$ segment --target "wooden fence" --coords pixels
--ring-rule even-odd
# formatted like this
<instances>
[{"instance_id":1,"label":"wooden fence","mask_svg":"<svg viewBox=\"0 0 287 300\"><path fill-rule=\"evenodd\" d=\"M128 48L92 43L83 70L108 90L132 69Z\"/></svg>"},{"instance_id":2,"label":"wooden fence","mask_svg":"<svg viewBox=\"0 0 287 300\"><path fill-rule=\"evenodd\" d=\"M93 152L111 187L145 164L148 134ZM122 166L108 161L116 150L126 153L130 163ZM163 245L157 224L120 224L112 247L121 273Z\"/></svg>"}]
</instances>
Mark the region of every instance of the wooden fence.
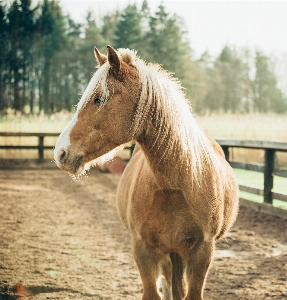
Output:
<instances>
[{"instance_id":1,"label":"wooden fence","mask_svg":"<svg viewBox=\"0 0 287 300\"><path fill-rule=\"evenodd\" d=\"M257 208L268 213L276 214L281 216L283 214L287 218L287 214L286 210L278 209L272 206L273 199L275 199L287 202L287 195L272 192L273 186L273 175L275 174L279 176L287 177L287 172L284 173L274 169L274 160L276 151L287 152L287 143L260 141L234 140L217 139L217 141L222 147L226 157L232 167L262 172L264 173L264 185L263 189L259 189L251 187L240 185L240 190L250 193L263 196L264 202L263 204L252 204L258 206ZM0 149L38 149L38 159L39 163L42 163L44 159L44 150L49 149L53 149L53 146L45 146L44 139L46 137L57 137L59 133L26 133L4 132L0 132L0 136L21 137L38 137L38 145L16 145L0 145ZM264 150L264 166L255 165L238 162L229 161L230 156L230 148L240 148L259 149ZM244 203L245 199L241 199Z\"/></svg>"},{"instance_id":2,"label":"wooden fence","mask_svg":"<svg viewBox=\"0 0 287 300\"><path fill-rule=\"evenodd\" d=\"M287 171L274 170L274 161L276 152L287 152L287 143L272 142L264 141L233 140L217 139L217 141L221 146L225 154L226 158L230 163L232 167L256 171L264 173L264 184L263 189L259 189L247 186L240 185L239 187L241 191L263 196L263 203L256 203L242 198L240 199L242 203L269 214L275 215L287 218L287 211L273 206L273 198L282 201L287 202L287 195L282 194L273 192L273 184L274 174L279 175L277 176L287 177ZM230 155L230 148L242 148L257 149L264 150L264 166L255 165L229 161ZM286 187L287 190L287 184Z\"/></svg>"},{"instance_id":3,"label":"wooden fence","mask_svg":"<svg viewBox=\"0 0 287 300\"><path fill-rule=\"evenodd\" d=\"M45 146L44 142L44 138L47 137L55 137L59 136L59 133L26 133L6 132L0 132L0 136L11 137L38 137L38 145L0 145L0 149L34 149L38 150L38 160L41 164L44 160L44 150L52 149L55 147L51 146Z\"/></svg>"}]
</instances>

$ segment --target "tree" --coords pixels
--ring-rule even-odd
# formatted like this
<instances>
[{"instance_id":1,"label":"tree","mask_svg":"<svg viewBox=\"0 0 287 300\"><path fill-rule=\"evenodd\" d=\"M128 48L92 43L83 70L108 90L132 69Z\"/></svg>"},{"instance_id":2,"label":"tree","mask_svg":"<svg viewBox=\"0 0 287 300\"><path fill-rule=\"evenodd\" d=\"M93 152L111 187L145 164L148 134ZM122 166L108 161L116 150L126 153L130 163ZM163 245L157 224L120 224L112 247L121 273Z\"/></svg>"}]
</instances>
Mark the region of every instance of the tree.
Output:
<instances>
[{"instance_id":1,"label":"tree","mask_svg":"<svg viewBox=\"0 0 287 300\"><path fill-rule=\"evenodd\" d=\"M113 41L114 47L119 48L127 48L136 49L142 37L141 18L141 13L137 8L136 3L132 5L128 5L123 11L120 15L120 17L116 25L114 34L115 34Z\"/></svg>"},{"instance_id":2,"label":"tree","mask_svg":"<svg viewBox=\"0 0 287 300\"><path fill-rule=\"evenodd\" d=\"M174 14L170 14L163 5L159 5L155 13L151 13L147 0L143 0L140 11L135 4L128 4L123 10L109 13L96 20L91 11L87 13L86 21L82 24L77 23L68 16L64 16L58 0L42 0L38 6L31 6L32 0L11 0L9 6L7 1L0 0L0 112L4 112L9 106L22 113L29 102L30 113L43 110L47 114L65 109L70 111L77 102L79 94L83 92L95 69L96 62L92 54L95 45L104 53L108 43L116 48L125 47L136 49L141 57L147 61L160 64L180 80L191 103L196 112L248 112L252 111L265 112L271 111L283 113L287 111L287 98L278 87L277 79L273 72L270 58L257 51L255 59L250 54L250 50L224 47L217 59L213 60L206 51L198 61L194 60L182 19ZM253 82L249 77L251 64L256 66L256 73Z\"/></svg>"},{"instance_id":3,"label":"tree","mask_svg":"<svg viewBox=\"0 0 287 300\"><path fill-rule=\"evenodd\" d=\"M9 40L7 28L6 7L3 3L4 2L0 1L0 45L1 43L0 52L0 112L4 110L9 104L5 96L5 92L7 83L7 68L8 70L7 62L8 58L7 56L8 48L7 46L9 42Z\"/></svg>"},{"instance_id":4,"label":"tree","mask_svg":"<svg viewBox=\"0 0 287 300\"><path fill-rule=\"evenodd\" d=\"M244 104L249 98L250 83L249 76L249 68L248 64L243 62L242 59L234 49L233 51L227 46L225 46L222 51L215 63L215 67L218 71L218 76L220 76L222 81L223 92L223 96L222 107L225 112L230 112L235 113L247 108Z\"/></svg>"},{"instance_id":5,"label":"tree","mask_svg":"<svg viewBox=\"0 0 287 300\"><path fill-rule=\"evenodd\" d=\"M181 19L176 15L171 16L166 11L164 6L160 5L154 16L150 16L150 30L147 32L145 40L147 41L146 46L150 55L149 60L162 64L164 68L174 73L184 84L184 80L189 69L185 68L191 60L191 50L187 39L186 38L186 32L182 29L183 25Z\"/></svg>"},{"instance_id":6,"label":"tree","mask_svg":"<svg viewBox=\"0 0 287 300\"><path fill-rule=\"evenodd\" d=\"M101 33L103 40L104 38L105 45L112 45L115 47L117 46L113 45L115 38L115 32L118 20L120 16L118 11L113 12L115 13L110 13L104 16L103 16L102 20Z\"/></svg>"},{"instance_id":7,"label":"tree","mask_svg":"<svg viewBox=\"0 0 287 300\"><path fill-rule=\"evenodd\" d=\"M57 111L64 109L70 112L73 105L77 104L78 100L78 96L81 90L83 74L83 67L81 59L81 51L78 49L82 47L81 41L82 42L81 34L83 33L83 25L75 22L67 15L67 23L66 34L67 34L65 46L58 53L55 57L57 63L56 65L62 66L61 67L58 73L60 78L58 80L61 84L59 85L58 90L59 96L56 98L61 100L57 102Z\"/></svg>"},{"instance_id":8,"label":"tree","mask_svg":"<svg viewBox=\"0 0 287 300\"><path fill-rule=\"evenodd\" d=\"M10 75L10 80L13 86L13 108L17 111L21 111L26 103L27 93L26 95L29 73L29 69L31 58L31 46L33 42L35 31L35 12L37 8L32 8L32 0L14 0L7 14L7 29L10 39L9 55Z\"/></svg>"},{"instance_id":9,"label":"tree","mask_svg":"<svg viewBox=\"0 0 287 300\"><path fill-rule=\"evenodd\" d=\"M43 108L45 113L50 113L54 111L55 103L50 97L51 77L52 79L51 68L53 62L53 58L58 50L59 52L66 42L66 37L65 30L66 28L65 19L62 13L62 11L58 3L54 0L50 1L44 0L42 7L41 15L38 21L38 25L39 31L41 38L41 42L40 47L42 56L43 64L42 75L43 73L42 82L40 83L41 95L40 94L39 109L42 110Z\"/></svg>"},{"instance_id":10,"label":"tree","mask_svg":"<svg viewBox=\"0 0 287 300\"><path fill-rule=\"evenodd\" d=\"M277 80L274 74L270 69L270 59L264 55L259 51L257 51L255 60L256 70L256 75L253 83L254 99L254 109L259 112L266 112L271 111L279 113L284 113L287 109L286 95L285 97L280 90L277 85Z\"/></svg>"},{"instance_id":11,"label":"tree","mask_svg":"<svg viewBox=\"0 0 287 300\"><path fill-rule=\"evenodd\" d=\"M143 32L148 32L149 28L149 21L151 14L149 6L147 0L143 0L141 8L141 26L143 30Z\"/></svg>"},{"instance_id":12,"label":"tree","mask_svg":"<svg viewBox=\"0 0 287 300\"><path fill-rule=\"evenodd\" d=\"M95 72L96 62L93 53L94 46L96 46L99 50L104 52L106 49L106 44L103 37L101 33L101 29L98 27L94 17L90 10L87 15L84 33L84 37L81 41L81 47L79 50L80 57L79 58L81 62L82 72L83 72L86 84L90 81L91 75Z\"/></svg>"}]
</instances>

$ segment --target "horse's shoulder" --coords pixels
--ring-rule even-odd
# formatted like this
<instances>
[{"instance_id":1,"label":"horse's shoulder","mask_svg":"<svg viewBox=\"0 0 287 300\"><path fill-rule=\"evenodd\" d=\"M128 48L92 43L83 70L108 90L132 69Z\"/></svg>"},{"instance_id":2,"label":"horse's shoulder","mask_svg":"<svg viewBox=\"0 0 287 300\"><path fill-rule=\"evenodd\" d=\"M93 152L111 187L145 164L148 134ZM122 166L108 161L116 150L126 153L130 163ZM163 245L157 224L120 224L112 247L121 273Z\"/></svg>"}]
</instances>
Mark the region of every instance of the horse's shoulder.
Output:
<instances>
[{"instance_id":1,"label":"horse's shoulder","mask_svg":"<svg viewBox=\"0 0 287 300\"><path fill-rule=\"evenodd\" d=\"M220 145L211 137L207 135L206 135L213 148L215 152L224 158L225 158L225 155Z\"/></svg>"}]
</instances>

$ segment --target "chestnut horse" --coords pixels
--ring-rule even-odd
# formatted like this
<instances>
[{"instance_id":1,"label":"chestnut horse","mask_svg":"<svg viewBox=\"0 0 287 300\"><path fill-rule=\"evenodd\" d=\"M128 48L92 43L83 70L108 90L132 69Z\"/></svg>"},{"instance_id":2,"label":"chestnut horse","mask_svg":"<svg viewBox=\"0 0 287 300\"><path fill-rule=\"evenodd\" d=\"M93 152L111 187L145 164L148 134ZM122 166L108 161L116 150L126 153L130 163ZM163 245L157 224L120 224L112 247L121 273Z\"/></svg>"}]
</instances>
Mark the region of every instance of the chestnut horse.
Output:
<instances>
[{"instance_id":1,"label":"chestnut horse","mask_svg":"<svg viewBox=\"0 0 287 300\"><path fill-rule=\"evenodd\" d=\"M134 140L136 145L133 155L122 176L119 184L117 198L118 209L121 220L131 234L134 257L140 272L143 288L143 300L168 299L172 300L185 299L203 299L203 288L213 255L216 241L223 236L235 221L238 209L238 187L232 170L224 157L223 151L215 141L204 134L195 121L184 94L178 81L156 64L147 64L137 56L134 51L127 49L115 50L109 46L107 56L100 53L95 47L95 55L100 66L93 76L78 105L75 115L59 137L54 152L55 161L60 168L76 176L84 172L93 164L110 157L127 142Z\"/></svg>"}]
</instances>

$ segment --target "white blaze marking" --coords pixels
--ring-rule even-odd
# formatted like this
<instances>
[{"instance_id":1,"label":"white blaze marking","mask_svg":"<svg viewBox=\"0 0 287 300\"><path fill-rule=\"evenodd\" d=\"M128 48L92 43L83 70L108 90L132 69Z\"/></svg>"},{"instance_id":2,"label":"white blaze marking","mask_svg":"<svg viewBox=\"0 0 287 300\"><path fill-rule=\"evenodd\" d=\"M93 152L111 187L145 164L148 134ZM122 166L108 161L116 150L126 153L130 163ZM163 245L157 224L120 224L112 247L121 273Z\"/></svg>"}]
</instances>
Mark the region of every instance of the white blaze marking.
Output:
<instances>
[{"instance_id":1,"label":"white blaze marking","mask_svg":"<svg viewBox=\"0 0 287 300\"><path fill-rule=\"evenodd\" d=\"M109 94L106 83L106 78L108 73L109 65L110 64L106 63L98 69L91 79L88 85L77 106L77 110L70 122L60 135L57 141L54 152L54 159L57 164L59 164L58 158L61 154L63 150L67 152L70 145L70 133L72 129L77 122L78 118L78 113L84 106L91 97L96 88L100 86L102 95L104 99L107 99Z\"/></svg>"},{"instance_id":2,"label":"white blaze marking","mask_svg":"<svg viewBox=\"0 0 287 300\"><path fill-rule=\"evenodd\" d=\"M54 159L58 165L59 162L58 159L62 152L62 150L66 151L67 153L68 148L70 145L70 133L72 129L77 122L78 118L78 112L76 112L73 117L72 119L60 135L56 143L54 151Z\"/></svg>"}]
</instances>

